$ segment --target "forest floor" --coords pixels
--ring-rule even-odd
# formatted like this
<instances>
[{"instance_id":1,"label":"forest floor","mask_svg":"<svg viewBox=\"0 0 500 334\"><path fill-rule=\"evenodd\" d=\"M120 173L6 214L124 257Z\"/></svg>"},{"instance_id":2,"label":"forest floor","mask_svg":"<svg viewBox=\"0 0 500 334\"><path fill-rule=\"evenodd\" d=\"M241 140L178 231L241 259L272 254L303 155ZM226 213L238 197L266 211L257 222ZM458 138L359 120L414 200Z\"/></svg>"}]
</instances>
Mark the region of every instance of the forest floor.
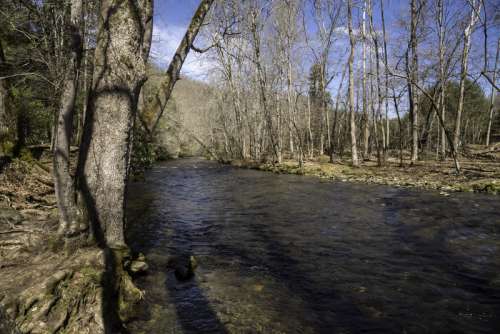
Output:
<instances>
[{"instance_id":1,"label":"forest floor","mask_svg":"<svg viewBox=\"0 0 500 334\"><path fill-rule=\"evenodd\" d=\"M457 175L454 168L453 160L449 159L445 161L427 160L418 161L414 164L410 164L408 160L404 161L404 165L400 166L399 159L390 157L384 166L378 167L375 158L362 162L360 167L352 167L348 160L329 162L327 155L314 160L306 161L302 170L296 160L286 160L279 164L264 163L248 160L234 160L229 163L237 167L254 169L278 173L316 176L322 178L345 182L359 182L389 185L399 187L412 187L424 189L439 190L442 195L447 195L451 192L482 192L494 194L500 194L500 143L489 148L478 146L470 146L466 148L465 155L460 158L461 173Z\"/></svg>"},{"instance_id":2,"label":"forest floor","mask_svg":"<svg viewBox=\"0 0 500 334\"><path fill-rule=\"evenodd\" d=\"M57 221L57 211L53 187L50 158L34 159L29 155L9 163L0 170L0 333L104 333L103 308L103 274L105 270L104 252L95 246L68 248L56 237Z\"/></svg>"}]
</instances>

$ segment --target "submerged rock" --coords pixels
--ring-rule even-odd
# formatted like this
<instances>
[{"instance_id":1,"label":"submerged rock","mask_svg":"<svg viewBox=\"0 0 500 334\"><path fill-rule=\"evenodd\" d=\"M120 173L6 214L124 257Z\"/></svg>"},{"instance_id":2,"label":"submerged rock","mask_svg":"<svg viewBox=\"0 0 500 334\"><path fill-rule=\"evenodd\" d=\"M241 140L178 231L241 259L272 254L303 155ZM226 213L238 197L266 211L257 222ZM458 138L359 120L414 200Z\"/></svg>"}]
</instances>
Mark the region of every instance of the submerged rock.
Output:
<instances>
[{"instance_id":1,"label":"submerged rock","mask_svg":"<svg viewBox=\"0 0 500 334\"><path fill-rule=\"evenodd\" d=\"M136 254L138 255L133 256L129 256L124 259L124 267L129 274L134 275L142 274L146 273L149 268L149 264L148 266L145 256L141 253Z\"/></svg>"},{"instance_id":2,"label":"submerged rock","mask_svg":"<svg viewBox=\"0 0 500 334\"><path fill-rule=\"evenodd\" d=\"M191 279L194 275L195 270L197 266L197 262L195 257L191 255L192 256L175 256L170 258L167 264L167 268L173 269L176 277L180 281L185 281Z\"/></svg>"},{"instance_id":3,"label":"submerged rock","mask_svg":"<svg viewBox=\"0 0 500 334\"><path fill-rule=\"evenodd\" d=\"M148 265L145 261L135 260L136 261L132 261L130 265L130 272L133 274L139 274L144 273L148 270L149 266Z\"/></svg>"}]
</instances>

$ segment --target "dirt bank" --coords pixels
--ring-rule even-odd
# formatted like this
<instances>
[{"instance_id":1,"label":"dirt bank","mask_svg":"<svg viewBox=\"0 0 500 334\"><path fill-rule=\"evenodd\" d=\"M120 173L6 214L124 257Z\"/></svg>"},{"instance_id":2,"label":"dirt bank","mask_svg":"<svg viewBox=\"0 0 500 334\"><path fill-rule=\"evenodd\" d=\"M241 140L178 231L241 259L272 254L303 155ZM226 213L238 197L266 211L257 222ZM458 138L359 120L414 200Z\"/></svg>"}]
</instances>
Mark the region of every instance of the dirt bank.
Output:
<instances>
[{"instance_id":1,"label":"dirt bank","mask_svg":"<svg viewBox=\"0 0 500 334\"><path fill-rule=\"evenodd\" d=\"M130 277L121 267L117 268L117 255L121 262L129 260L131 255L126 252L99 248L87 238L64 241L57 237L57 211L53 188L50 157L35 159L28 155L7 165L0 174L0 333L113 333L122 331L124 322L133 316L135 306L142 296L142 292L133 285Z\"/></svg>"}]
</instances>

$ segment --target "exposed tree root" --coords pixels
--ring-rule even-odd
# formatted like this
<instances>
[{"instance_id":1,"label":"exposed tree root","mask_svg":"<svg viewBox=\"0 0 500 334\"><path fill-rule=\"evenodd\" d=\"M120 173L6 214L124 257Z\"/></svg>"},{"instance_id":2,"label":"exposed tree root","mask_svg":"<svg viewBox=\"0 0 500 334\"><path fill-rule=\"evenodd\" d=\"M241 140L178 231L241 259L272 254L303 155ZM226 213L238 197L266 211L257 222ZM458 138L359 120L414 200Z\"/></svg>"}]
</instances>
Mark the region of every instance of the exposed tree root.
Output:
<instances>
[{"instance_id":1,"label":"exposed tree root","mask_svg":"<svg viewBox=\"0 0 500 334\"><path fill-rule=\"evenodd\" d=\"M119 250L103 250L90 243L87 236L80 236L69 239L62 239L56 234L57 226L57 213L51 183L46 181L50 178L50 172L43 168L33 168L30 162L18 160L7 166L0 175L0 334L35 333L110 333L121 332L123 328L122 324L133 317L137 303L143 296L143 292L136 287L124 266L131 262L131 257L127 249Z\"/></svg>"}]
</instances>

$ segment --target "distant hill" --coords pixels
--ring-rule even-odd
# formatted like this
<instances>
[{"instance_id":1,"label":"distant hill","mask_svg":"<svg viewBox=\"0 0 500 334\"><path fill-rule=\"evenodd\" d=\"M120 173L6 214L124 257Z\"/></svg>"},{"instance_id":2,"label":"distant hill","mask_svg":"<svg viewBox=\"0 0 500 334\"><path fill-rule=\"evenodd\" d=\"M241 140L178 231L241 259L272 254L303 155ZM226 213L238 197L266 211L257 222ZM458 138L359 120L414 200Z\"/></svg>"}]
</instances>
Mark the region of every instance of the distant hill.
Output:
<instances>
[{"instance_id":1,"label":"distant hill","mask_svg":"<svg viewBox=\"0 0 500 334\"><path fill-rule=\"evenodd\" d=\"M209 121L207 121L209 113L216 107L216 98L215 100L216 89L204 82L191 79L187 77L182 77L176 84L173 91L171 99L160 122L160 127L157 132L157 143L167 151L168 155L174 157L186 155L190 156L195 155L201 155L205 153L203 148L199 142L204 142L208 143L211 130ZM162 75L156 74L147 87L150 90L154 90L161 81Z\"/></svg>"}]
</instances>

